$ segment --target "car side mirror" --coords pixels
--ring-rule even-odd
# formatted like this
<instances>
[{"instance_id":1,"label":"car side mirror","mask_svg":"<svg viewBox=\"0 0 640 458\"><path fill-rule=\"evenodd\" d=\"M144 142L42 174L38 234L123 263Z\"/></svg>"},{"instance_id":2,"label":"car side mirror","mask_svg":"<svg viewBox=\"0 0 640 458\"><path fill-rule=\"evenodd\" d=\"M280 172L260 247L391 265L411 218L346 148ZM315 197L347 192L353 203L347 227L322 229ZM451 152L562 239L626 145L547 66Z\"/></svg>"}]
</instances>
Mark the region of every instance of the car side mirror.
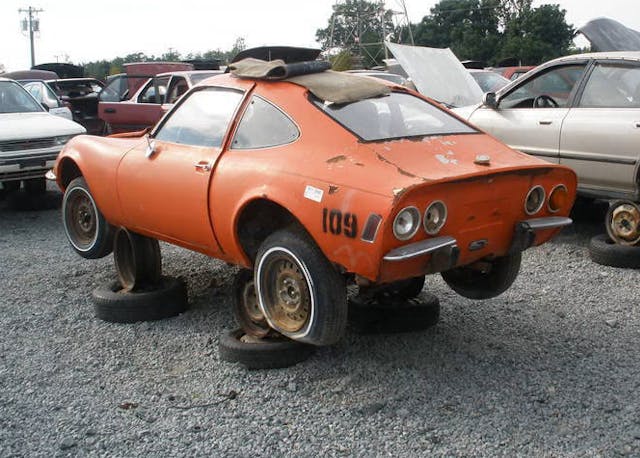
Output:
<instances>
[{"instance_id":1,"label":"car side mirror","mask_svg":"<svg viewBox=\"0 0 640 458\"><path fill-rule=\"evenodd\" d=\"M492 109L497 109L498 107L498 100L495 93L493 92L488 92L483 95L483 100L482 98L483 105L488 107Z\"/></svg>"},{"instance_id":2,"label":"car side mirror","mask_svg":"<svg viewBox=\"0 0 640 458\"><path fill-rule=\"evenodd\" d=\"M48 112L49 110L50 112L50 107L44 102L41 102L42 107Z\"/></svg>"}]
</instances>

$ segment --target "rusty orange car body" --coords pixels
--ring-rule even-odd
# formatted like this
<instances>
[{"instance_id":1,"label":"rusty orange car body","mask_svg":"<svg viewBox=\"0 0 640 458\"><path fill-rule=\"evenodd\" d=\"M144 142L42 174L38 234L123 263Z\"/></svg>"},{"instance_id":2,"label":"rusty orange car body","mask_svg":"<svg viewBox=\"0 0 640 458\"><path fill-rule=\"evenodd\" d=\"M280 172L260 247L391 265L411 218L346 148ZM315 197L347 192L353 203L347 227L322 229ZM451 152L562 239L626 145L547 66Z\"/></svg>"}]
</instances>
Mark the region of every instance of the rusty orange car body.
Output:
<instances>
[{"instance_id":1,"label":"rusty orange car body","mask_svg":"<svg viewBox=\"0 0 640 458\"><path fill-rule=\"evenodd\" d=\"M364 141L324 112L322 102L314 103L307 87L287 81L268 81L224 75L211 78L189 92L178 105L163 118L152 132L108 137L81 136L71 141L59 156L54 171L62 191L75 179L83 176L98 209L109 224L193 250L244 267L253 268L261 242L272 232L292 223L300 228L341 276L362 284L385 284L497 258L549 241L566 224L576 191L576 175L566 167L554 165L516 151L460 120L437 104L402 87L385 83L393 92L416 98L465 126L467 133ZM238 100L219 147L206 147L160 141L156 135L190 95L207 88L228 89L238 94ZM275 147L234 149L234 140L245 113L257 97L286 115L299 130L295 140ZM399 210L415 207L420 217L419 229L402 241L393 232ZM429 203L443 202L446 206L443 225L435 236L425 232L422 220ZM527 214L525 201L535 187L543 200L533 214ZM549 198L555 189L558 193L550 203Z\"/></svg>"}]
</instances>

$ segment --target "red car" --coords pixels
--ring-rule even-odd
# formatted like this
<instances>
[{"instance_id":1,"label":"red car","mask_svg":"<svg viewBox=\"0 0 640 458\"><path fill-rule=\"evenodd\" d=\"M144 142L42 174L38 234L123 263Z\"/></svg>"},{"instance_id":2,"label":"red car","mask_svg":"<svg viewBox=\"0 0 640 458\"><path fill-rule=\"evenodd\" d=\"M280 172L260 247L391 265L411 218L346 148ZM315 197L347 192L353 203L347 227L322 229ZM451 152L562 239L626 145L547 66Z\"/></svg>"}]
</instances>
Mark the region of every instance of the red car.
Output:
<instances>
[{"instance_id":1,"label":"red car","mask_svg":"<svg viewBox=\"0 0 640 458\"><path fill-rule=\"evenodd\" d=\"M107 123L107 133L116 133L137 131L155 125L164 114L178 99L182 95L195 85L205 79L223 73L218 70L205 70L193 71L176 71L158 74L152 78L148 78L128 100L122 102L119 87L123 85L122 80L114 80L101 92L98 110L100 118ZM137 79L140 77L129 77L124 80Z\"/></svg>"}]
</instances>

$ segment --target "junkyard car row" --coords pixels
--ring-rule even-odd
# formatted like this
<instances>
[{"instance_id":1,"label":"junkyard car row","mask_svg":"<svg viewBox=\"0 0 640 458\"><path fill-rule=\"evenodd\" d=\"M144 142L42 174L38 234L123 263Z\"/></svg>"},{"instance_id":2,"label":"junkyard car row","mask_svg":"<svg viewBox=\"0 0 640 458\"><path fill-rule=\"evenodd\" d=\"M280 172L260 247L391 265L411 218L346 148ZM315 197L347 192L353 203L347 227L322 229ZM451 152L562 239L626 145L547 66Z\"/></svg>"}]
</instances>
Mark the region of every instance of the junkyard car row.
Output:
<instances>
[{"instance_id":1,"label":"junkyard car row","mask_svg":"<svg viewBox=\"0 0 640 458\"><path fill-rule=\"evenodd\" d=\"M347 286L357 285L362 302L415 298L422 291L425 275L439 273L454 291L471 299L488 299L507 290L518 275L522 251L546 242L572 221L568 217L577 192L601 198L629 198L610 212L608 229L612 240L632 246L640 240L640 214L637 170L640 127L640 53L574 55L544 64L511 83L496 75L506 87L486 94L483 104L456 109L457 117L440 104L396 82L332 71L321 61L287 63L246 58L230 65L231 73L186 71L157 74L132 86L117 79L104 89L94 88L88 79L47 81L63 102L74 100L68 89L82 83L93 90L75 97L98 104L98 90L103 128L92 124L92 133L123 132L154 126L150 129L107 136L74 136L85 131L80 127L22 141L28 148L52 137L56 147L25 162L0 144L0 169L3 182L41 178L57 154L53 175L64 194L62 209L65 232L75 252L88 259L101 258L113 252L119 283L94 294L99 317L113 321L156 319L183 311L186 303L184 284L162 276L158 239L243 267L235 311L243 330L233 338L284 336L295 341L320 346L336 343L344 333L348 313ZM0 88L20 89L22 103L49 120L66 121L46 113L27 92L10 80L0 80ZM25 82L33 95L45 95L46 85ZM611 126L603 136L601 123Z\"/></svg>"}]
</instances>

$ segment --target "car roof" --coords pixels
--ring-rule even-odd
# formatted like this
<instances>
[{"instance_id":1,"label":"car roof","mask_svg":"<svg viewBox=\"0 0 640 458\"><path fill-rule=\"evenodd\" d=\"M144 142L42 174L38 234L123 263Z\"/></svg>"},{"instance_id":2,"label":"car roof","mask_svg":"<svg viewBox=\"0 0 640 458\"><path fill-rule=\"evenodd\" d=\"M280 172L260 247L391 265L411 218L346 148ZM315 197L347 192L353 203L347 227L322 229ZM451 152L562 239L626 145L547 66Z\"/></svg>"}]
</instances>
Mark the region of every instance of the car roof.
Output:
<instances>
[{"instance_id":1,"label":"car roof","mask_svg":"<svg viewBox=\"0 0 640 458\"><path fill-rule=\"evenodd\" d=\"M584 59L619 59L640 60L640 51L617 51L613 52L603 52L585 53L565 56L552 60L546 63L556 62L569 61Z\"/></svg>"},{"instance_id":2,"label":"car roof","mask_svg":"<svg viewBox=\"0 0 640 458\"><path fill-rule=\"evenodd\" d=\"M188 76L202 74L210 74L215 75L225 73L221 70L194 70L186 71L182 71L164 72L156 75L157 77L162 76Z\"/></svg>"}]
</instances>

